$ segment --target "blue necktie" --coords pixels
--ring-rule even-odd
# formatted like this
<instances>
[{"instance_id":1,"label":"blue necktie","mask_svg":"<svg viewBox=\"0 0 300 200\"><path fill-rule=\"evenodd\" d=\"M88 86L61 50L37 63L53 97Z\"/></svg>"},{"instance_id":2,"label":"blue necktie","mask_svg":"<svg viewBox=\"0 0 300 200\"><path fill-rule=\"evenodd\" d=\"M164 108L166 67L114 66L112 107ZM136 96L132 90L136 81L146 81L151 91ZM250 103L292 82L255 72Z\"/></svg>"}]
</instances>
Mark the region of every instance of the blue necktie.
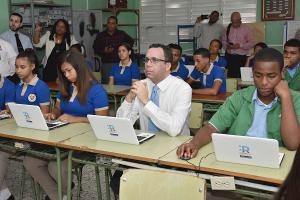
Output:
<instances>
[{"instance_id":1,"label":"blue necktie","mask_svg":"<svg viewBox=\"0 0 300 200\"><path fill-rule=\"evenodd\" d=\"M159 90L158 86L155 85L152 89L152 91L150 99L155 105L159 106L159 96L158 92ZM153 132L159 132L160 130L152 121L149 117L148 127L148 131Z\"/></svg>"}]
</instances>

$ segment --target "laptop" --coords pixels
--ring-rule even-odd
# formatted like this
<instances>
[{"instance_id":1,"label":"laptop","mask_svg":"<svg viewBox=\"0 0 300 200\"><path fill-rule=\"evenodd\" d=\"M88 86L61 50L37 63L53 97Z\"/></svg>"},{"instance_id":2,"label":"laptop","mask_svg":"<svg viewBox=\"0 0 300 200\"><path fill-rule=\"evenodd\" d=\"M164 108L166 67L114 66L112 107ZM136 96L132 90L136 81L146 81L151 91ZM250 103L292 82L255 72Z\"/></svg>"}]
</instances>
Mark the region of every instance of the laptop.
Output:
<instances>
[{"instance_id":1,"label":"laptop","mask_svg":"<svg viewBox=\"0 0 300 200\"><path fill-rule=\"evenodd\" d=\"M279 148L278 141L274 139L259 138L253 137L224 134L212 133L212 139L213 145L217 161L221 161L235 163L252 165L264 167L275 168L279 168L285 154L279 152Z\"/></svg>"},{"instance_id":2,"label":"laptop","mask_svg":"<svg viewBox=\"0 0 300 200\"><path fill-rule=\"evenodd\" d=\"M31 105L8 103L9 108L18 126L22 127L35 129L44 130L48 131L68 124L69 123L62 122L57 120L51 121L46 121L41 111L39 106Z\"/></svg>"},{"instance_id":3,"label":"laptop","mask_svg":"<svg viewBox=\"0 0 300 200\"><path fill-rule=\"evenodd\" d=\"M241 76L241 80L244 81L248 82L252 82L254 81L253 78L252 68L250 67L241 67L240 70Z\"/></svg>"},{"instance_id":4,"label":"laptop","mask_svg":"<svg viewBox=\"0 0 300 200\"><path fill-rule=\"evenodd\" d=\"M95 134L98 139L111 141L123 143L132 144L138 145L155 136L156 135L152 133L148 133L137 131L135 131L132 124L130 120L125 118L110 117L106 116L91 115L87 115L89 121Z\"/></svg>"}]
</instances>

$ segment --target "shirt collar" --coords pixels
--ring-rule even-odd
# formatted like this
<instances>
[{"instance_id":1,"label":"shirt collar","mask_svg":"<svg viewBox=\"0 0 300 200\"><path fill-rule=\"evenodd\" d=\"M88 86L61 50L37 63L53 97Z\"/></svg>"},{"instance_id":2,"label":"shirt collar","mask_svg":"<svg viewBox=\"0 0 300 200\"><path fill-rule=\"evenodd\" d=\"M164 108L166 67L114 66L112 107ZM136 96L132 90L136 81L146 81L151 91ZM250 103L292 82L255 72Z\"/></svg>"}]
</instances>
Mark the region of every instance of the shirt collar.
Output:
<instances>
[{"instance_id":1,"label":"shirt collar","mask_svg":"<svg viewBox=\"0 0 300 200\"><path fill-rule=\"evenodd\" d=\"M132 62L131 58L126 66L127 67L131 66ZM121 68L122 66L122 64L120 60L119 65Z\"/></svg>"},{"instance_id":2,"label":"shirt collar","mask_svg":"<svg viewBox=\"0 0 300 200\"><path fill-rule=\"evenodd\" d=\"M171 71L174 72L178 72L180 66L180 62L178 62L177 67L173 70Z\"/></svg>"},{"instance_id":3,"label":"shirt collar","mask_svg":"<svg viewBox=\"0 0 300 200\"><path fill-rule=\"evenodd\" d=\"M300 67L300 61L299 61L296 67L292 68L287 67L285 68L289 71L297 71Z\"/></svg>"},{"instance_id":4,"label":"shirt collar","mask_svg":"<svg viewBox=\"0 0 300 200\"><path fill-rule=\"evenodd\" d=\"M210 63L210 66L207 72L203 73L205 72L201 72L205 75L209 75L211 72L213 68L213 63Z\"/></svg>"},{"instance_id":5,"label":"shirt collar","mask_svg":"<svg viewBox=\"0 0 300 200\"><path fill-rule=\"evenodd\" d=\"M167 89L169 84L171 84L169 83L173 81L171 80L173 76L172 75L168 75L164 80L160 81L157 85L159 89L159 90L163 91ZM148 81L147 82L151 85L149 85L151 89L155 84L151 81L151 80L147 78Z\"/></svg>"},{"instance_id":6,"label":"shirt collar","mask_svg":"<svg viewBox=\"0 0 300 200\"><path fill-rule=\"evenodd\" d=\"M17 31L15 32L9 29L9 32L12 34L18 33L20 35L19 31Z\"/></svg>"},{"instance_id":7,"label":"shirt collar","mask_svg":"<svg viewBox=\"0 0 300 200\"><path fill-rule=\"evenodd\" d=\"M37 75L34 75L34 76L28 84L27 82L28 85L35 86L37 83L39 79ZM20 85L27 84L21 80L20 83Z\"/></svg>"},{"instance_id":8,"label":"shirt collar","mask_svg":"<svg viewBox=\"0 0 300 200\"><path fill-rule=\"evenodd\" d=\"M261 101L258 97L257 93L257 89L255 89L252 99L252 101L256 103L260 106L262 106L268 109L269 109L278 101L278 97L276 96L271 103L267 105Z\"/></svg>"}]
</instances>

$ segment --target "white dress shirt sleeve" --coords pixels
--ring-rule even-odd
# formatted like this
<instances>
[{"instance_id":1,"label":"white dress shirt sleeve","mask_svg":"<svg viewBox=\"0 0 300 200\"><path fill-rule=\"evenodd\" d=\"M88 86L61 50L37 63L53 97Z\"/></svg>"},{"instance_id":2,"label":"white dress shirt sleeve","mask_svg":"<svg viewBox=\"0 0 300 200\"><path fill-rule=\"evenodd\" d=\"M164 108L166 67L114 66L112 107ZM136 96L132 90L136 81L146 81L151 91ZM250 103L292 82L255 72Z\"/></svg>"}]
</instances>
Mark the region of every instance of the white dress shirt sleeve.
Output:
<instances>
[{"instance_id":1,"label":"white dress shirt sleeve","mask_svg":"<svg viewBox=\"0 0 300 200\"><path fill-rule=\"evenodd\" d=\"M171 136L176 136L180 134L187 120L188 116L190 112L191 106L192 90L187 84L182 87L177 87L173 94L168 93L163 96L161 94L159 98L163 98L162 101L166 102L165 104L170 103L171 110L167 112L157 106L150 100L144 107L144 112L152 121L157 127L163 131L167 132Z\"/></svg>"},{"instance_id":2,"label":"white dress shirt sleeve","mask_svg":"<svg viewBox=\"0 0 300 200\"><path fill-rule=\"evenodd\" d=\"M133 125L139 117L139 102L137 98L135 98L133 102L130 103L126 101L126 98L123 102L117 111L116 117L123 118L131 119L130 120Z\"/></svg>"},{"instance_id":3,"label":"white dress shirt sleeve","mask_svg":"<svg viewBox=\"0 0 300 200\"><path fill-rule=\"evenodd\" d=\"M43 35L41 37L39 43L35 44L36 43L32 44L35 46L33 47L42 48L44 46L49 39L50 33L50 31L48 31Z\"/></svg>"}]
</instances>

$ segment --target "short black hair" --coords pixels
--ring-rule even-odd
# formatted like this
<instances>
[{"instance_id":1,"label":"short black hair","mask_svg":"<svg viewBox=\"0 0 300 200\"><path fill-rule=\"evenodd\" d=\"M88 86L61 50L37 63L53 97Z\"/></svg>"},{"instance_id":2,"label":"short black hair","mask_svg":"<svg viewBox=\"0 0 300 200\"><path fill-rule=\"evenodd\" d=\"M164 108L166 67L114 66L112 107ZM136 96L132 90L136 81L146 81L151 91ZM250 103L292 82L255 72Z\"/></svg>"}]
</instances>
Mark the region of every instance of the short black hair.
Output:
<instances>
[{"instance_id":1,"label":"short black hair","mask_svg":"<svg viewBox=\"0 0 300 200\"><path fill-rule=\"evenodd\" d=\"M281 71L284 65L284 61L282 53L281 53L277 50L273 48L264 48L255 55L254 60L254 66L252 67L255 67L256 62L277 62L280 68L280 72Z\"/></svg>"},{"instance_id":2,"label":"short black hair","mask_svg":"<svg viewBox=\"0 0 300 200\"><path fill-rule=\"evenodd\" d=\"M284 44L284 48L288 46L289 47L297 47L299 52L300 50L300 40L299 40L295 38L289 40Z\"/></svg>"},{"instance_id":3,"label":"short black hair","mask_svg":"<svg viewBox=\"0 0 300 200\"><path fill-rule=\"evenodd\" d=\"M114 19L116 22L116 24L118 24L118 20L116 16L109 16L107 20L107 24L108 23L110 19Z\"/></svg>"},{"instance_id":4,"label":"short black hair","mask_svg":"<svg viewBox=\"0 0 300 200\"><path fill-rule=\"evenodd\" d=\"M210 53L208 49L204 48L200 48L196 50L195 50L193 54L193 56L197 55L201 55L203 57L211 59L210 58Z\"/></svg>"},{"instance_id":5,"label":"short black hair","mask_svg":"<svg viewBox=\"0 0 300 200\"><path fill-rule=\"evenodd\" d=\"M163 49L165 62L169 62L172 63L173 58L171 50L168 46L162 44L156 43L152 44L151 44L148 49L153 48L161 48Z\"/></svg>"},{"instance_id":6,"label":"short black hair","mask_svg":"<svg viewBox=\"0 0 300 200\"><path fill-rule=\"evenodd\" d=\"M219 49L222 49L222 42L218 39L213 39L212 41L211 39L210 46L213 42L217 42L219 45Z\"/></svg>"},{"instance_id":7,"label":"short black hair","mask_svg":"<svg viewBox=\"0 0 300 200\"><path fill-rule=\"evenodd\" d=\"M23 19L22 15L18 13L15 12L10 15L11 16L16 16L20 18L20 22L22 23Z\"/></svg>"},{"instance_id":8,"label":"short black hair","mask_svg":"<svg viewBox=\"0 0 300 200\"><path fill-rule=\"evenodd\" d=\"M177 44L171 43L167 45L169 46L168 47L171 49L176 49L180 51L180 56L182 53L182 47Z\"/></svg>"},{"instance_id":9,"label":"short black hair","mask_svg":"<svg viewBox=\"0 0 300 200\"><path fill-rule=\"evenodd\" d=\"M254 48L259 47L261 47L263 49L268 47L266 43L262 42L259 42L255 44L254 47Z\"/></svg>"}]
</instances>

